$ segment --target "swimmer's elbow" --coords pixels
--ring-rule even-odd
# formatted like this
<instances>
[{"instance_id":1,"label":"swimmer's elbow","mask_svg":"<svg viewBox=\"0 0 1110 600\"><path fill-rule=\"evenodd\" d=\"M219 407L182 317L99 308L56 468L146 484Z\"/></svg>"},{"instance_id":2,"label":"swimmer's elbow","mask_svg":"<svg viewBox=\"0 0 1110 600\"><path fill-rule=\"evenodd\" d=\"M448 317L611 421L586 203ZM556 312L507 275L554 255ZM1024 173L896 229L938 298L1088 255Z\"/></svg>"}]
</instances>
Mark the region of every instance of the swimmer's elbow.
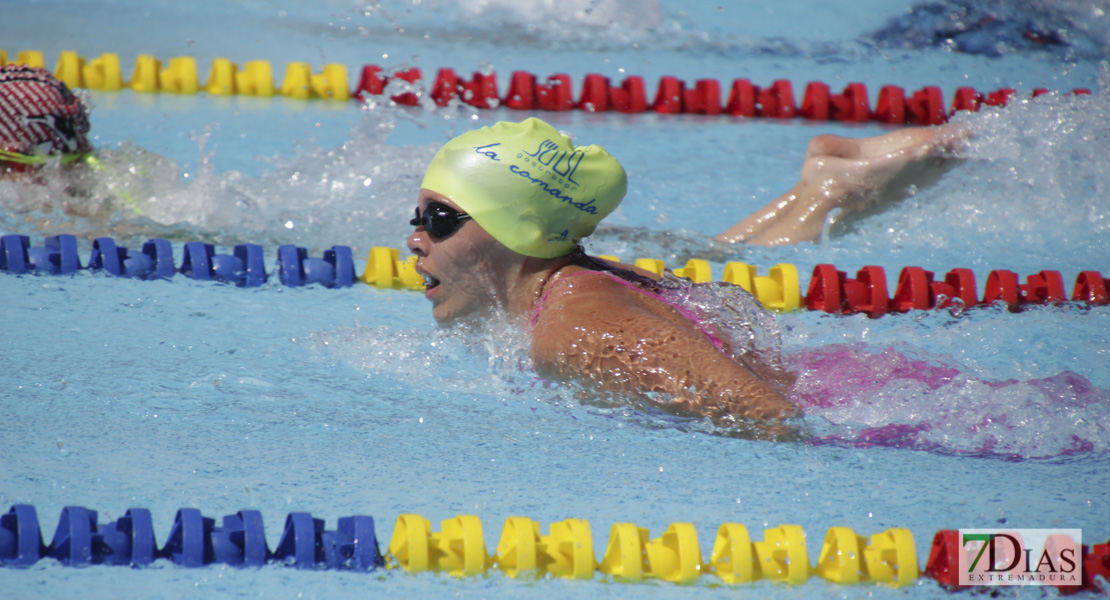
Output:
<instances>
[{"instance_id":1,"label":"swimmer's elbow","mask_svg":"<svg viewBox=\"0 0 1110 600\"><path fill-rule=\"evenodd\" d=\"M784 397L776 392L772 391L767 394L747 400L740 415L748 418L762 420L780 420L798 417L802 414L799 408L791 403Z\"/></svg>"},{"instance_id":2,"label":"swimmer's elbow","mask_svg":"<svg viewBox=\"0 0 1110 600\"><path fill-rule=\"evenodd\" d=\"M716 409L743 418L762 420L779 420L801 416L801 410L792 403L775 387L759 378L744 368L744 372L727 379L724 385L715 386L710 390L712 401L716 404Z\"/></svg>"}]
</instances>

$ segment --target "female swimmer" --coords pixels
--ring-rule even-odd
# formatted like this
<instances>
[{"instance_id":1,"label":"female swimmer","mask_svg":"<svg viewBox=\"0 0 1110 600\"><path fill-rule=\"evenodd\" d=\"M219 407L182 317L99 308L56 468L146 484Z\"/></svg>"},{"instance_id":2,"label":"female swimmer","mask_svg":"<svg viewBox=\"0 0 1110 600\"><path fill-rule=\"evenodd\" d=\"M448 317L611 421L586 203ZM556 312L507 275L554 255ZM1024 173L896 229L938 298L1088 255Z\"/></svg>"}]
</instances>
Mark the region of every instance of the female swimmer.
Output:
<instances>
[{"instance_id":1,"label":"female swimmer","mask_svg":"<svg viewBox=\"0 0 1110 600\"><path fill-rule=\"evenodd\" d=\"M531 354L536 370L547 378L579 381L602 391L647 398L671 412L709 416L717 422L744 419L783 419L800 413L783 395L789 379L776 370L777 358L740 351L677 298L674 285L649 272L587 256L579 243L621 202L627 188L622 166L600 146L574 147L570 139L539 119L531 118L519 123L502 123L463 134L447 143L434 157L424 176L408 247L418 257L416 268L426 279L426 295L440 324L480 319L499 309L531 328ZM938 129L919 129L858 141L826 136L814 139L799 183L787 194L721 234L720 240L767 244L792 243L817 237L833 209L848 212L866 210L896 191L900 181L945 146Z\"/></svg>"}]
</instances>

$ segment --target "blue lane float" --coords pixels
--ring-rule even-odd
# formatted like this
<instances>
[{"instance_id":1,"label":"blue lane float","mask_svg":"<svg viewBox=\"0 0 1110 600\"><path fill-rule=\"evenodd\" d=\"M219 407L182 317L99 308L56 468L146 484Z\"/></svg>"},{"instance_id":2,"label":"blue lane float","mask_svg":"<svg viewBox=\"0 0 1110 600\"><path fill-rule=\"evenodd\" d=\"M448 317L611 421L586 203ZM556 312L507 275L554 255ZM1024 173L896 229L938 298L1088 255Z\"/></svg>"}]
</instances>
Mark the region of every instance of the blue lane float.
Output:
<instances>
[{"instance_id":1,"label":"blue lane float","mask_svg":"<svg viewBox=\"0 0 1110 600\"><path fill-rule=\"evenodd\" d=\"M157 548L150 511L140 508L129 509L122 518L99 526L97 511L77 506L66 506L62 511L51 543L44 546L36 509L29 505L16 505L0 518L0 566L28 567L45 558L52 558L67 566L108 565L146 566L158 559L167 559L182 567L197 568L217 563L238 567L258 567L273 563L314 570L326 569L371 571L384 566L384 559L378 547L373 518L368 516L343 517L338 520L336 530L326 530L324 521L304 512L289 513L280 540L272 552L267 545L261 512L246 510L223 517L221 526L195 508L182 508L177 512L165 545Z\"/></svg>"},{"instance_id":2,"label":"blue lane float","mask_svg":"<svg viewBox=\"0 0 1110 600\"><path fill-rule=\"evenodd\" d=\"M214 557L217 562L234 566L255 567L265 565L270 554L266 542L261 514L257 511L245 510L232 515L224 516L222 527L212 529L211 537Z\"/></svg>"},{"instance_id":3,"label":"blue lane float","mask_svg":"<svg viewBox=\"0 0 1110 600\"><path fill-rule=\"evenodd\" d=\"M118 245L111 236L93 239L91 253L85 267L81 267L76 236L58 235L45 238L43 246L33 247L28 236L12 234L0 236L0 271L15 275L38 274L64 275L73 274L84 268L113 276L148 280L171 279L178 273L195 280L223 282L241 287L259 287L267 283L263 248L256 244L237 244L230 254L217 254L214 245L197 241L185 243L180 267L175 266L172 243L164 239L150 239L137 251ZM322 257L310 257L306 249L292 245L282 245L277 251L277 272L281 284L290 287L319 284L329 288L350 287L357 281L350 247L337 245L325 251Z\"/></svg>"},{"instance_id":4,"label":"blue lane float","mask_svg":"<svg viewBox=\"0 0 1110 600\"><path fill-rule=\"evenodd\" d=\"M80 263L78 257L76 239L72 236L53 236L46 238L43 247L30 247L28 238L23 235L20 241L26 250L28 260L36 271L54 274L71 274L80 269Z\"/></svg>"},{"instance_id":5,"label":"blue lane float","mask_svg":"<svg viewBox=\"0 0 1110 600\"><path fill-rule=\"evenodd\" d=\"M25 505L14 505L8 513L0 516L0 564L15 566L28 566L38 561L44 554L45 547L42 541L41 533L36 512L33 506Z\"/></svg>"},{"instance_id":6,"label":"blue lane float","mask_svg":"<svg viewBox=\"0 0 1110 600\"><path fill-rule=\"evenodd\" d=\"M284 285L295 287L313 283L319 283L329 288L352 286L356 279L351 248L344 246L334 246L325 252L323 258L308 257L306 249L292 245L281 245L278 250L278 260L279 278Z\"/></svg>"},{"instance_id":7,"label":"blue lane float","mask_svg":"<svg viewBox=\"0 0 1110 600\"><path fill-rule=\"evenodd\" d=\"M220 281L234 284L240 287L258 287L264 284L266 280L262 247L255 244L239 244L234 247L233 254L216 254L213 245L200 242L190 242L185 245L181 273L193 279L209 281Z\"/></svg>"},{"instance_id":8,"label":"blue lane float","mask_svg":"<svg viewBox=\"0 0 1110 600\"><path fill-rule=\"evenodd\" d=\"M120 246L110 237L101 237L94 240L87 268L94 271L103 271L111 276L136 278L145 280L154 279L171 279L175 271L173 262L172 247L168 241L160 239L147 241L141 250L137 251Z\"/></svg>"}]
</instances>

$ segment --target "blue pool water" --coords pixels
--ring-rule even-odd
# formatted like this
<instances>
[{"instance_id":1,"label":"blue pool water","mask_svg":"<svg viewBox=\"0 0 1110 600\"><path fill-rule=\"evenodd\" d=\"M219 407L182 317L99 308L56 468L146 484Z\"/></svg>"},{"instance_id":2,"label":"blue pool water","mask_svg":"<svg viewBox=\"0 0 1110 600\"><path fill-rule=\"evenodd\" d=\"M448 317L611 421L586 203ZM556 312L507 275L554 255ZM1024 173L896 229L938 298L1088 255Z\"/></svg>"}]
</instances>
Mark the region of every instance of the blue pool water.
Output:
<instances>
[{"instance_id":1,"label":"blue pool water","mask_svg":"<svg viewBox=\"0 0 1110 600\"><path fill-rule=\"evenodd\" d=\"M491 550L507 517L522 515L546 524L576 516L592 523L599 560L612 523L633 522L659 536L671 522L694 522L706 557L720 523L743 523L754 533L785 522L802 525L813 561L828 527L843 524L866 536L894 526L912 530L922 566L934 531L962 527L1078 527L1090 544L1110 537L1110 414L1110 309L1072 304L1011 312L995 308L867 317L796 313L778 317L785 354L797 366L834 354L843 373L862 373L875 385L841 388L842 380L808 381L829 406L813 406L806 421L817 442L760 443L708 432L708 425L580 400L574 390L537 381L527 367L520 334L500 326L476 337L437 329L420 294L369 288L237 288L200 282L116 280L85 272L73 277L0 277L0 403L0 505L35 504L48 538L63 506L88 505L107 523L134 506L152 509L158 542L165 540L177 508L194 507L215 518L249 507L263 512L271 547L287 512L308 511L329 524L346 515L373 514L384 550L397 515L413 511L437 522L461 513L479 515ZM213 57L247 60L346 64L353 80L362 65L497 71L505 91L509 72L642 75L651 87L659 76L804 82L896 84L911 90L938 84L949 98L956 87L1092 89L1092 97L1050 96L963 118L975 133L963 163L935 186L827 241L787 248L744 248L712 244L705 239L791 186L809 139L815 134L871 135L885 127L719 117L569 113L543 115L585 143L601 143L622 161L630 174L630 195L588 247L593 252L682 264L691 256L756 264L794 263L806 282L815 263L832 263L850 274L864 266L974 269L981 287L991 269L1060 270L1069 289L1081 269L1110 274L1109 98L1100 68L1110 37L1102 6L1092 2L945 3L944 18L908 2L856 2L850 8L796 0L755 7L626 2L564 4L441 1L364 3L335 1L320 3L25 2L5 9L0 44L8 51L42 49L51 65L62 49L88 57L117 51L126 66L140 53L196 56L203 74ZM256 99L97 92L92 120L105 167L76 195L59 182L34 187L0 183L0 230L30 234L36 245L48 234L111 235L130 247L156 235L183 242L262 243L271 262L278 243L297 243L316 255L331 245L402 247L420 174L437 146L458 131L525 113ZM67 568L45 559L29 569L0 569L4 597L361 597L370 594L428 597L682 597L751 594L795 598L949 595L927 578L907 590L842 587L814 580L797 588L640 585L398 573L303 572L282 567L181 569L163 560L150 569ZM875 443L861 431L910 431Z\"/></svg>"}]
</instances>

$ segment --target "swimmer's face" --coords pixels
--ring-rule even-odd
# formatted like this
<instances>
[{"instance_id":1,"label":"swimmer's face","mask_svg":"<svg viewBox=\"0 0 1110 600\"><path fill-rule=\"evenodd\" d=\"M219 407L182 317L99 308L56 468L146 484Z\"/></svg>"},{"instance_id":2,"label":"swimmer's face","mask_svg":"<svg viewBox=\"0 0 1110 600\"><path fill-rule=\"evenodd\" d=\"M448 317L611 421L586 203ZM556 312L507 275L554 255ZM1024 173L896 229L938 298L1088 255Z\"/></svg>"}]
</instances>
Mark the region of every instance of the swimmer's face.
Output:
<instances>
[{"instance_id":1,"label":"swimmer's face","mask_svg":"<svg viewBox=\"0 0 1110 600\"><path fill-rule=\"evenodd\" d=\"M460 221L455 231L441 237L434 236L422 225L418 225L408 240L408 247L418 258L416 269L426 280L425 296L433 303L433 316L439 324L446 324L458 320L489 315L496 307L505 305L505 275L521 257L500 244L471 218ZM422 188L418 201L419 213L424 214L430 204L439 203L460 213L465 213L455 203L440 194Z\"/></svg>"}]
</instances>

